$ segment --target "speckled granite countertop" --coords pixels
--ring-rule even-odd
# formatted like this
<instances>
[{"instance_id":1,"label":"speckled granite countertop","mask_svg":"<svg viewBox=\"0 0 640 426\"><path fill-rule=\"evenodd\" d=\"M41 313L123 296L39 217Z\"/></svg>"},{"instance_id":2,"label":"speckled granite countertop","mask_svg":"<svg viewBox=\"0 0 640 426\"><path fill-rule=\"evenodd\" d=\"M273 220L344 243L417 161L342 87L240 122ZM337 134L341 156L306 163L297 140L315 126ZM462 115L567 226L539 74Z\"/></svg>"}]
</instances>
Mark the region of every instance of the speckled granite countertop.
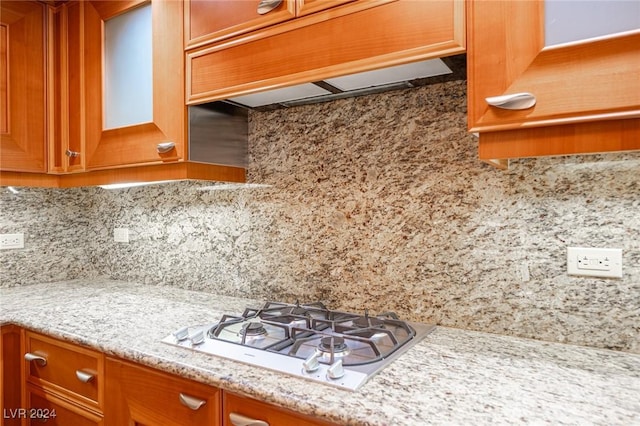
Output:
<instances>
[{"instance_id":1,"label":"speckled granite countertop","mask_svg":"<svg viewBox=\"0 0 640 426\"><path fill-rule=\"evenodd\" d=\"M146 286L103 279L94 279L0 289L0 323L13 323L57 337L96 348L104 352L297 411L347 425L500 424L526 423L623 425L640 424L640 356L626 353L549 343L439 327L423 341L375 376L356 393L322 386L314 387L304 380L163 344L159 341L172 331L184 325L215 321L225 312L242 312L246 306L259 306L261 302L158 286Z\"/></svg>"}]
</instances>

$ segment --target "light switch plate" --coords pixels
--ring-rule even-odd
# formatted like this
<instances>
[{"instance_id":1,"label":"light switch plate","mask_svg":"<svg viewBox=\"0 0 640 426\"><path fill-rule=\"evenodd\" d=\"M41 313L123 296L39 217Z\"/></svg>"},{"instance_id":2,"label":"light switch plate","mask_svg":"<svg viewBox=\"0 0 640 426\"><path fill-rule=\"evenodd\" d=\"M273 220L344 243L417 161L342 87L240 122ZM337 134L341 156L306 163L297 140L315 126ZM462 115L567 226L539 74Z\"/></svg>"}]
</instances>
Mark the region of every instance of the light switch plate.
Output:
<instances>
[{"instance_id":1,"label":"light switch plate","mask_svg":"<svg viewBox=\"0 0 640 426\"><path fill-rule=\"evenodd\" d=\"M596 248L568 247L567 252L567 271L569 275L622 278L622 249L606 248Z\"/></svg>"}]
</instances>

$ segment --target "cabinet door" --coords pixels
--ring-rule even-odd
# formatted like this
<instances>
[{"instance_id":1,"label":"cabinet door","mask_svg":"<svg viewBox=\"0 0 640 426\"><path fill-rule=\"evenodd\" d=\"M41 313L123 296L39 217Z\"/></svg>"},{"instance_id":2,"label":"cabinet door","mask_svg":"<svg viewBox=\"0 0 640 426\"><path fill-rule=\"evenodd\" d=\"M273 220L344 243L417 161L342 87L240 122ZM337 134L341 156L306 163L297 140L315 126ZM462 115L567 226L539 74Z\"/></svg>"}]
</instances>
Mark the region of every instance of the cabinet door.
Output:
<instances>
[{"instance_id":1,"label":"cabinet door","mask_svg":"<svg viewBox=\"0 0 640 426\"><path fill-rule=\"evenodd\" d=\"M471 131L480 132L581 123L590 121L637 118L640 114L640 29L568 43L545 47L545 1L470 1L468 5L468 35L469 126ZM536 99L535 106L521 110L507 110L487 105L485 98L522 92L532 93Z\"/></svg>"},{"instance_id":2,"label":"cabinet door","mask_svg":"<svg viewBox=\"0 0 640 426\"><path fill-rule=\"evenodd\" d=\"M45 5L34 1L4 1L0 2L0 169L9 171L46 172L45 151L46 147L45 94Z\"/></svg>"},{"instance_id":3,"label":"cabinet door","mask_svg":"<svg viewBox=\"0 0 640 426\"><path fill-rule=\"evenodd\" d=\"M328 426L334 424L283 409L255 400L231 394L224 392L224 407L223 426L237 426L254 424L259 425L265 424L283 426Z\"/></svg>"},{"instance_id":4,"label":"cabinet door","mask_svg":"<svg viewBox=\"0 0 640 426\"><path fill-rule=\"evenodd\" d=\"M130 363L107 358L107 378L106 391L109 396L105 412L105 424L114 426L129 425L154 425L181 426L192 425L196 426L205 425L215 426L220 424L220 413L221 397L218 389Z\"/></svg>"},{"instance_id":5,"label":"cabinet door","mask_svg":"<svg viewBox=\"0 0 640 426\"><path fill-rule=\"evenodd\" d=\"M295 17L295 0L284 0L272 10L263 14L258 13L258 7L261 2L260 0L247 0L243 1L231 0L187 0L185 4L186 10L185 47L189 48L256 30L291 19ZM270 0L262 0L266 3L270 3Z\"/></svg>"},{"instance_id":6,"label":"cabinet door","mask_svg":"<svg viewBox=\"0 0 640 426\"><path fill-rule=\"evenodd\" d=\"M80 67L82 114L69 120L78 120L84 139L85 151L79 154L85 156L86 170L114 168L121 166L177 161L185 158L185 134L186 108L184 104L184 82L182 37L183 19L183 3L179 1L155 0L150 2L137 1L81 1L76 23L72 20L76 15L69 15L69 27L79 25L80 31L76 46L69 46L70 55L81 55ZM122 53L122 49L113 48L114 44L105 45L111 30L108 20L120 18L129 12L138 12L146 6L151 8L151 52L141 51L139 56L151 57L151 83L150 116L149 121L113 127L109 125L111 117L104 116L111 110L105 107L106 96L114 94L112 89L102 90L111 83L108 66L112 58L105 55ZM157 145L166 142L174 142L176 147L165 153L159 153ZM128 91L131 97L145 96L135 86ZM121 112L130 107L125 99L121 105L122 111L116 106L112 111ZM131 63L130 72L136 72L145 66ZM126 78L127 70L119 66L119 70ZM127 29L131 26L123 25L113 30ZM126 47L129 43L126 39L120 44Z\"/></svg>"},{"instance_id":7,"label":"cabinet door","mask_svg":"<svg viewBox=\"0 0 640 426\"><path fill-rule=\"evenodd\" d=\"M25 335L25 357L24 361L26 381L32 385L63 396L96 411L101 411L104 399L103 389L104 371L104 356L98 352L27 331Z\"/></svg>"},{"instance_id":8,"label":"cabinet door","mask_svg":"<svg viewBox=\"0 0 640 426\"><path fill-rule=\"evenodd\" d=\"M52 426L100 426L104 425L102 415L84 409L60 398L33 387L27 388L25 413L20 417L27 418L27 425L40 425L44 424Z\"/></svg>"},{"instance_id":9,"label":"cabinet door","mask_svg":"<svg viewBox=\"0 0 640 426\"><path fill-rule=\"evenodd\" d=\"M425 1L401 0L393 2L378 1L364 2L358 1L323 12L282 24L267 37L247 37L236 43L223 43L187 52L187 103L193 104L302 83L416 61L465 52L464 23L464 2L459 0L441 1Z\"/></svg>"},{"instance_id":10,"label":"cabinet door","mask_svg":"<svg viewBox=\"0 0 640 426\"><path fill-rule=\"evenodd\" d=\"M297 13L296 11L297 16L304 16L313 13L331 8L347 3L355 1L362 3L366 2L373 3L369 0L297 0Z\"/></svg>"},{"instance_id":11,"label":"cabinet door","mask_svg":"<svg viewBox=\"0 0 640 426\"><path fill-rule=\"evenodd\" d=\"M22 385L21 382L21 363L20 359L21 341L20 328L14 325L5 325L0 327L0 411L3 415L4 421L3 425L8 426L16 426L20 425L20 418L16 415L16 411L11 411L22 407L21 400Z\"/></svg>"}]
</instances>

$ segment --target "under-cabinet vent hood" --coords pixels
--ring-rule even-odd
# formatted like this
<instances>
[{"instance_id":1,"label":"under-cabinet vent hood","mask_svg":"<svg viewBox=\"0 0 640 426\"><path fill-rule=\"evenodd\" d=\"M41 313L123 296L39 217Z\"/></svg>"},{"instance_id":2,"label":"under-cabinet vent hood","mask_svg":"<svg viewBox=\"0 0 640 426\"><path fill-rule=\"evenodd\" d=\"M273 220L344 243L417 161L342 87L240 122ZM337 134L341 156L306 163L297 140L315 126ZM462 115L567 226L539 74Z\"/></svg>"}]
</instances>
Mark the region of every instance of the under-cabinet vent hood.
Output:
<instances>
[{"instance_id":1,"label":"under-cabinet vent hood","mask_svg":"<svg viewBox=\"0 0 640 426\"><path fill-rule=\"evenodd\" d=\"M259 110L269 110L299 105L323 102L341 98L352 97L393 90L409 88L425 85L435 81L435 77L444 78L448 80L465 78L466 55L459 55L452 58L434 59L406 64L365 72L327 79L320 81L235 97L227 99L231 103L248 108Z\"/></svg>"},{"instance_id":2,"label":"under-cabinet vent hood","mask_svg":"<svg viewBox=\"0 0 640 426\"><path fill-rule=\"evenodd\" d=\"M203 163L223 164L227 166L232 166L246 168L248 164L248 113L246 109L224 102L220 101L206 104L189 106L189 161Z\"/></svg>"}]
</instances>

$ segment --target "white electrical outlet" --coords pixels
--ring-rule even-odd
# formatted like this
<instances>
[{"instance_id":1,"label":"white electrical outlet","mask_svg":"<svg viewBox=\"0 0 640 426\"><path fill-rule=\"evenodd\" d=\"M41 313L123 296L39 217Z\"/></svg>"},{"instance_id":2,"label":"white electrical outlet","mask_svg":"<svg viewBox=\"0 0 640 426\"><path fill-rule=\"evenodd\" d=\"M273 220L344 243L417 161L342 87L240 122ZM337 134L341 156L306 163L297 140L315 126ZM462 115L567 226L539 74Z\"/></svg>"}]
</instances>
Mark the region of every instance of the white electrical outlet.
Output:
<instances>
[{"instance_id":1,"label":"white electrical outlet","mask_svg":"<svg viewBox=\"0 0 640 426\"><path fill-rule=\"evenodd\" d=\"M13 234L0 234L0 249L17 249L24 248L24 233L15 233Z\"/></svg>"},{"instance_id":2,"label":"white electrical outlet","mask_svg":"<svg viewBox=\"0 0 640 426\"><path fill-rule=\"evenodd\" d=\"M622 278L622 249L568 247L567 252L567 271L569 275L574 275L604 277L609 277Z\"/></svg>"},{"instance_id":3,"label":"white electrical outlet","mask_svg":"<svg viewBox=\"0 0 640 426\"><path fill-rule=\"evenodd\" d=\"M129 232L128 228L114 228L114 232L113 233L115 242L128 243L129 243Z\"/></svg>"}]
</instances>

